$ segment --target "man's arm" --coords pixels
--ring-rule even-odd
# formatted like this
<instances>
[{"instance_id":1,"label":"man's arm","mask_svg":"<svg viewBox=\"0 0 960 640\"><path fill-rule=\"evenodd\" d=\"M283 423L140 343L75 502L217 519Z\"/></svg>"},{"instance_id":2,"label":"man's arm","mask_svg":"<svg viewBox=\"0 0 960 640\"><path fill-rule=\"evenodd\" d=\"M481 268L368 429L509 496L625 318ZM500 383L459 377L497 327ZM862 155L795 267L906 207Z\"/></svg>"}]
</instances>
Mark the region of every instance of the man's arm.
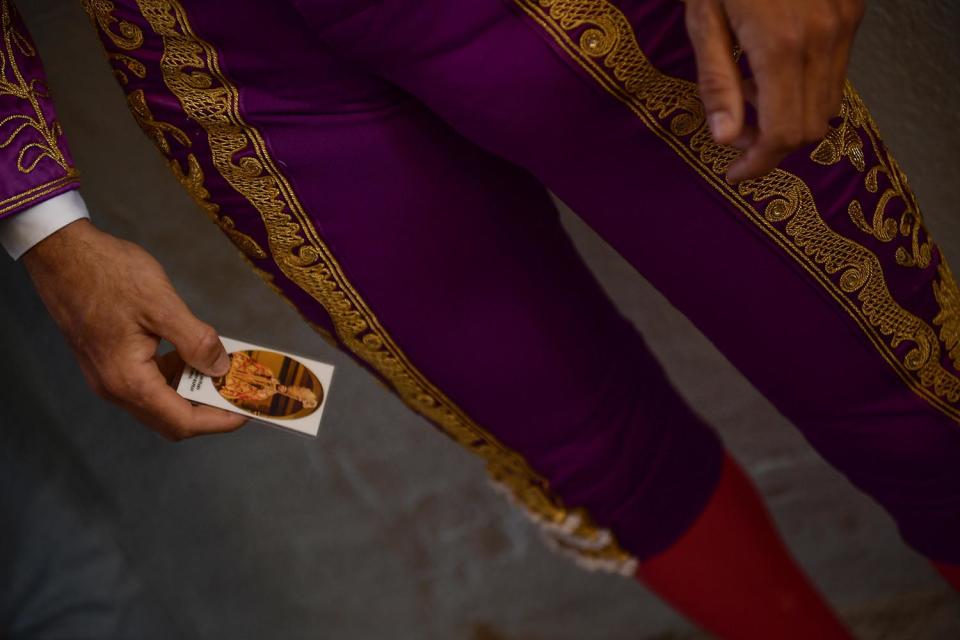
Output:
<instances>
[{"instance_id":1,"label":"man's arm","mask_svg":"<svg viewBox=\"0 0 960 640\"><path fill-rule=\"evenodd\" d=\"M35 47L13 5L7 0L0 0L0 35L3 41L0 50L0 162L0 218L6 218L62 193L76 189L79 185L78 175L68 149L48 91L42 66Z\"/></svg>"},{"instance_id":2,"label":"man's arm","mask_svg":"<svg viewBox=\"0 0 960 640\"><path fill-rule=\"evenodd\" d=\"M72 347L90 386L100 395L122 406L170 440L236 429L244 423L243 417L209 407L192 405L166 384L166 377L184 361L209 375L223 375L229 368L229 359L215 330L195 317L176 293L160 265L141 248L95 229L85 214L85 208L76 190L80 185L46 83L38 53L11 1L0 0L0 63L0 235L11 254L21 259L50 313ZM172 357L157 358L157 347L163 337L177 348Z\"/></svg>"},{"instance_id":3,"label":"man's arm","mask_svg":"<svg viewBox=\"0 0 960 640\"><path fill-rule=\"evenodd\" d=\"M713 136L720 144L731 144L743 150L743 155L730 166L727 178L732 182L760 176L775 168L788 153L806 144L819 141L826 134L828 120L838 113L852 44L864 12L864 0L686 0L686 23L697 57L700 90ZM735 41L740 45L748 60L754 78L744 81L731 55ZM745 104L748 100L756 106L758 118L756 127L745 124Z\"/></svg>"}]
</instances>

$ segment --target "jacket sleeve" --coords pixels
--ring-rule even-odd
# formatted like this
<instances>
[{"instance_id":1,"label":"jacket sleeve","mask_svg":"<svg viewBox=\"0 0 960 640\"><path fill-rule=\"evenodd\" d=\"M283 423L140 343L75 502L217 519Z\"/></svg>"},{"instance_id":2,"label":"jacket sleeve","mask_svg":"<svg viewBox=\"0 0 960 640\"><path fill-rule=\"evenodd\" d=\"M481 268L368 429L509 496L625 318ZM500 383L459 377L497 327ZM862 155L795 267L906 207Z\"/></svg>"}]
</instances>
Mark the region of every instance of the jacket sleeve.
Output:
<instances>
[{"instance_id":1,"label":"jacket sleeve","mask_svg":"<svg viewBox=\"0 0 960 640\"><path fill-rule=\"evenodd\" d=\"M68 151L61 127L58 121L37 50L11 0L0 0L0 16L2 32L2 45L0 49L0 218L4 218L79 186L78 175Z\"/></svg>"}]
</instances>

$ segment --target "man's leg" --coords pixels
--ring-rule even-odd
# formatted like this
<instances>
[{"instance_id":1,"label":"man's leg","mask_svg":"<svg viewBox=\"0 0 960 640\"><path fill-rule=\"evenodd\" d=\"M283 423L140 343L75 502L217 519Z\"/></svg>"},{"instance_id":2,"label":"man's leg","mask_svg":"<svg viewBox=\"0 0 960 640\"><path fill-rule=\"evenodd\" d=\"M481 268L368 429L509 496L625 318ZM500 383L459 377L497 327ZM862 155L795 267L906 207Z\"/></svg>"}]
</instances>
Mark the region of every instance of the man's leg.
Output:
<instances>
[{"instance_id":1,"label":"man's leg","mask_svg":"<svg viewBox=\"0 0 960 640\"><path fill-rule=\"evenodd\" d=\"M960 358L956 354L960 295L947 264L928 236L905 178L883 145L867 111L851 89L827 139L789 157L778 171L734 188L722 176L736 150L713 144L696 90L694 58L684 31L683 5L673 0L636 0L615 4L605 0L488 0L454 8L442 2L407 3L385 1L378 16L316 27L339 51L412 92L469 138L531 171L586 220L701 329L734 364L789 418L827 460L890 511L908 544L946 568L960 562ZM358 26L365 30L362 40L350 37ZM298 2L308 17L310 1Z\"/></svg>"}]
</instances>

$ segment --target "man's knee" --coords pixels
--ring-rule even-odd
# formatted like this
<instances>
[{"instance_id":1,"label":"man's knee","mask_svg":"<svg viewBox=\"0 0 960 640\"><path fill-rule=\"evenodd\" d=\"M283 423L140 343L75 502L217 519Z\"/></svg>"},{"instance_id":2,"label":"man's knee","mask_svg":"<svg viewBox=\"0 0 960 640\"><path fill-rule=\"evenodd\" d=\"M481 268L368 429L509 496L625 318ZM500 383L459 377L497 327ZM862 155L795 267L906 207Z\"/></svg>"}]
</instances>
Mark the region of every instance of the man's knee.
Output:
<instances>
[{"instance_id":1,"label":"man's knee","mask_svg":"<svg viewBox=\"0 0 960 640\"><path fill-rule=\"evenodd\" d=\"M651 371L656 374L646 378L635 369L632 376L619 378L621 388L609 389L604 395L606 402L598 406L591 423L580 429L576 441L554 451L546 462L547 476L554 490L570 506L583 506L596 522L614 533L622 546L641 559L661 551L683 534L701 512L712 494L720 475L724 449L715 431L689 408L659 369Z\"/></svg>"}]
</instances>

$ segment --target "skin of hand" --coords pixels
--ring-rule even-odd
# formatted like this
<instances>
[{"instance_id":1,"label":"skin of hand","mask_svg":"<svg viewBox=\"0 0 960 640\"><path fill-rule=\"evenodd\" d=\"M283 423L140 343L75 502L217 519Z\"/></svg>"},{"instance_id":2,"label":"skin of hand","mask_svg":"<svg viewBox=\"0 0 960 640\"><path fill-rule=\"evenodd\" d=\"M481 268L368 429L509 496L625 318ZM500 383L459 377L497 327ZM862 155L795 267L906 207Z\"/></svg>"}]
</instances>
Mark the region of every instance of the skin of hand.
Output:
<instances>
[{"instance_id":1,"label":"skin of hand","mask_svg":"<svg viewBox=\"0 0 960 640\"><path fill-rule=\"evenodd\" d=\"M736 146L744 152L728 169L727 180L732 183L761 176L775 168L788 153L807 144L821 140L827 131L829 120L839 112L851 48L864 13L864 0L686 0L686 24L697 59L699 88L713 137L718 143ZM754 78L744 81L732 55L735 42L740 45L747 58ZM749 100L757 109L757 127L745 122L745 104Z\"/></svg>"},{"instance_id":2,"label":"skin of hand","mask_svg":"<svg viewBox=\"0 0 960 640\"><path fill-rule=\"evenodd\" d=\"M139 246L104 233L84 219L69 224L31 248L21 259L46 307L72 347L89 385L100 397L116 403L168 439L179 440L197 435L232 431L245 424L242 416L207 406L191 405L166 382L185 362L210 376L224 375L229 369L229 358L215 329L197 319L177 294L160 264ZM177 350L160 358L156 353L161 337L170 341Z\"/></svg>"}]
</instances>

